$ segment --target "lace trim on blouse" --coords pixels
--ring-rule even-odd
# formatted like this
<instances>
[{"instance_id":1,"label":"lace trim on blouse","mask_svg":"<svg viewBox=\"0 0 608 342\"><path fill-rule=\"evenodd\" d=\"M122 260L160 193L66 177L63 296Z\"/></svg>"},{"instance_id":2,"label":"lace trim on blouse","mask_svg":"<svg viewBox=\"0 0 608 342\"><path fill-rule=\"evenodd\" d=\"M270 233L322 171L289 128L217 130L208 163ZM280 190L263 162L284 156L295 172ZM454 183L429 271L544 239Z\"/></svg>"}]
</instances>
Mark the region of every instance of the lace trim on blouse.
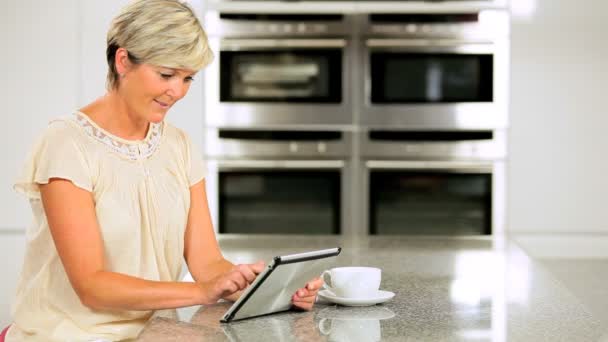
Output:
<instances>
[{"instance_id":1,"label":"lace trim on blouse","mask_svg":"<svg viewBox=\"0 0 608 342\"><path fill-rule=\"evenodd\" d=\"M83 114L76 112L74 116L75 121L82 127L86 134L105 145L117 153L131 160L138 160L147 158L153 154L160 144L163 124L161 123L150 123L149 131L145 139L140 141L129 141L112 135L99 127Z\"/></svg>"}]
</instances>

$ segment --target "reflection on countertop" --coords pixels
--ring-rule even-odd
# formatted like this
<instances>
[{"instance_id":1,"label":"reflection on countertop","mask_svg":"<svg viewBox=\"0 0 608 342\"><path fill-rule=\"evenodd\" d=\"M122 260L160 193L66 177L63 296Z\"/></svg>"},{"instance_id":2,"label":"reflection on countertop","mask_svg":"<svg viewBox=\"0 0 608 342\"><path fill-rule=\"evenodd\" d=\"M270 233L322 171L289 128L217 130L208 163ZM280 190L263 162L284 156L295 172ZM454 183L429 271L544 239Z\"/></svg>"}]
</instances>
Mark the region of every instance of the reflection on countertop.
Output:
<instances>
[{"instance_id":1,"label":"reflection on countertop","mask_svg":"<svg viewBox=\"0 0 608 342\"><path fill-rule=\"evenodd\" d=\"M534 239L510 238L477 238L405 237L392 236L349 239L310 237L266 237L219 239L226 257L236 262L250 262L260 259L269 260L272 256L340 245L344 248L335 266L362 265L383 268L381 289L395 292L396 296L386 303L368 307L345 307L322 301L310 312L288 312L224 324L218 321L230 305L226 302L204 307L193 307L177 310L177 317L166 312L151 320L140 336L139 341L177 341L194 340L217 341L586 341L608 341L608 289L597 286L608 282L608 258L595 255L593 259L586 259L577 254L577 259L560 258L558 253L548 253L545 242L541 256L534 255ZM569 272L575 272L577 279L570 279ZM591 288L583 284L591 280Z\"/></svg>"},{"instance_id":2,"label":"reflection on countertop","mask_svg":"<svg viewBox=\"0 0 608 342\"><path fill-rule=\"evenodd\" d=\"M320 318L317 328L322 335L327 336L330 341L380 341L382 337L381 330L381 320L391 319L396 315L388 308L382 306L360 307L350 307L330 306L319 311L317 317Z\"/></svg>"}]
</instances>

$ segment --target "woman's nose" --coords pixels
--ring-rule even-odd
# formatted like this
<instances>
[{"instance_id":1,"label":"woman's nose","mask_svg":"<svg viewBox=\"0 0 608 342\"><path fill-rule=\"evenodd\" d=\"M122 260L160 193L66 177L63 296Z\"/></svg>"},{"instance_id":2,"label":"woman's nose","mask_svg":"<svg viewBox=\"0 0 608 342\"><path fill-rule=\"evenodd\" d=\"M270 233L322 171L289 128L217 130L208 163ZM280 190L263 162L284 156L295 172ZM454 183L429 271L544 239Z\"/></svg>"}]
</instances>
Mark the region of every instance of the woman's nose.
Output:
<instances>
[{"instance_id":1,"label":"woman's nose","mask_svg":"<svg viewBox=\"0 0 608 342\"><path fill-rule=\"evenodd\" d=\"M176 80L176 81L170 83L169 89L168 89L167 93L173 97L176 101L182 98L186 94L188 87L188 86L185 82L180 80Z\"/></svg>"}]
</instances>

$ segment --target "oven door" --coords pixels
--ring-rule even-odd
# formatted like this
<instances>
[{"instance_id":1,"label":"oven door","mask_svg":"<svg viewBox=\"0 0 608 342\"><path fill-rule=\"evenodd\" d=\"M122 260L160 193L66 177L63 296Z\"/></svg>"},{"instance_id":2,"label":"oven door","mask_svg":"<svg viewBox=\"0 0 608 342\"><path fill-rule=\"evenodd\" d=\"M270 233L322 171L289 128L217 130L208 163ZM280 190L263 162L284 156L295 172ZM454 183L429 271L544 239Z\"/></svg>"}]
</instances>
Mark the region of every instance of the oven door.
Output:
<instances>
[{"instance_id":1,"label":"oven door","mask_svg":"<svg viewBox=\"0 0 608 342\"><path fill-rule=\"evenodd\" d=\"M363 111L361 119L363 124L371 126L394 126L421 129L489 129L507 127L507 45L501 42L483 43L466 43L454 40L428 39L367 39L364 46L365 84L361 98Z\"/></svg>"},{"instance_id":2,"label":"oven door","mask_svg":"<svg viewBox=\"0 0 608 342\"><path fill-rule=\"evenodd\" d=\"M219 63L212 64L207 72L206 93L207 122L210 127L258 127L272 125L348 125L352 124L350 95L347 90L350 80L348 71L350 63L346 39L226 39L213 41L219 51Z\"/></svg>"},{"instance_id":3,"label":"oven door","mask_svg":"<svg viewBox=\"0 0 608 342\"><path fill-rule=\"evenodd\" d=\"M496 194L496 177L503 177L502 172L495 173L496 164L489 162L439 161L408 161L370 160L365 163L364 194L367 201L364 205L363 211L371 235L389 235L393 234L412 235L488 235L493 233L494 213Z\"/></svg>"},{"instance_id":4,"label":"oven door","mask_svg":"<svg viewBox=\"0 0 608 342\"><path fill-rule=\"evenodd\" d=\"M347 206L350 196L347 192L350 173L345 162L340 160L226 160L213 161L208 164L211 170L208 179L208 186L210 207L217 231L222 234L329 235L340 234L349 222L348 217L350 211Z\"/></svg>"}]
</instances>

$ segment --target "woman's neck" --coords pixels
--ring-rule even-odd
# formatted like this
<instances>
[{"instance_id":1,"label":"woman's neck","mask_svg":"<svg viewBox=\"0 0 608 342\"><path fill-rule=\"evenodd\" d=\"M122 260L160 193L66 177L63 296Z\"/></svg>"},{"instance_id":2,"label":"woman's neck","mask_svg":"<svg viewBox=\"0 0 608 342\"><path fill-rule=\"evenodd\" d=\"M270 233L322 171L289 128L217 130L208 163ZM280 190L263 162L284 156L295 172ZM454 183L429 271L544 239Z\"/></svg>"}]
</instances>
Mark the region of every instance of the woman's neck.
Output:
<instances>
[{"instance_id":1,"label":"woman's neck","mask_svg":"<svg viewBox=\"0 0 608 342\"><path fill-rule=\"evenodd\" d=\"M149 126L149 122L143 120L130 110L127 104L121 96L114 91L110 91L104 96L99 98L90 104L79 110L86 115L100 127L112 134L126 140L142 140L146 137Z\"/></svg>"}]
</instances>

